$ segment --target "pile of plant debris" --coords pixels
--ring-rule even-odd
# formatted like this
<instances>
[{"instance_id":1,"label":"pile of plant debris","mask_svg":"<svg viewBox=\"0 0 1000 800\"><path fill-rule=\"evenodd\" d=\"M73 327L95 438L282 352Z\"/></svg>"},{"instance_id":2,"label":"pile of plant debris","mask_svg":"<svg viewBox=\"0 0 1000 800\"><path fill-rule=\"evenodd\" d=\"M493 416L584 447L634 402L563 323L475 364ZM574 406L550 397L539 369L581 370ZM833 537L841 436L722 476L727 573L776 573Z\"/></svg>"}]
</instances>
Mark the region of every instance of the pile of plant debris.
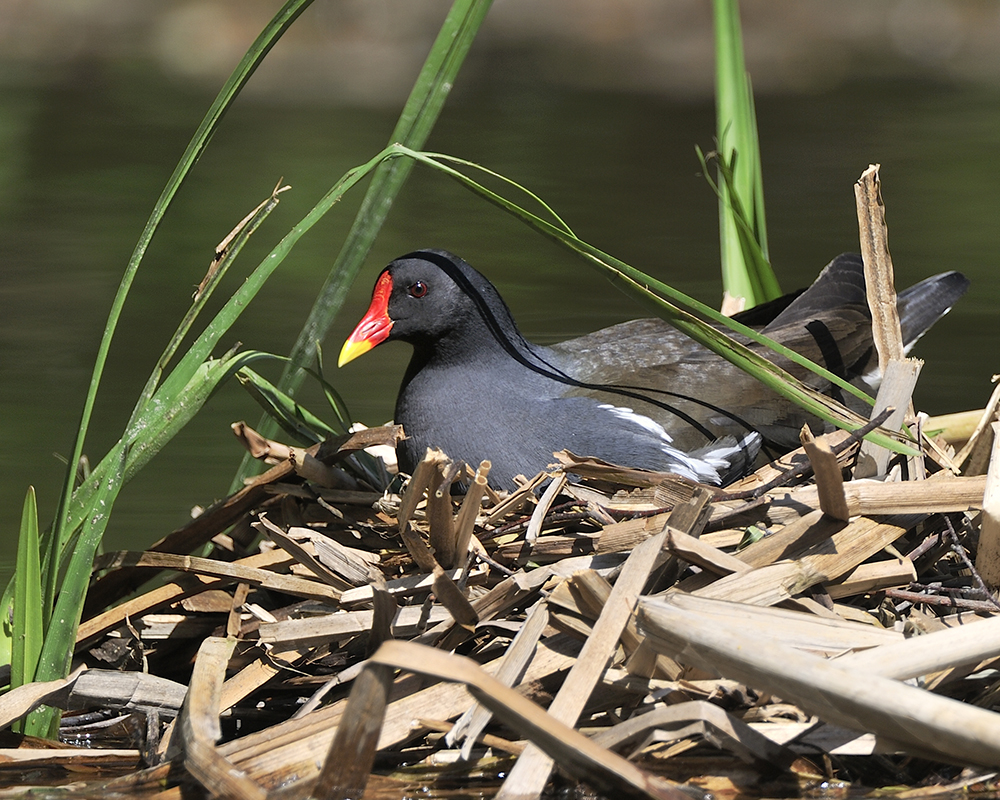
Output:
<instances>
[{"instance_id":1,"label":"pile of plant debris","mask_svg":"<svg viewBox=\"0 0 1000 800\"><path fill-rule=\"evenodd\" d=\"M145 552L101 555L80 628L75 671L67 681L24 686L0 698L0 722L5 727L42 703L64 708L60 745L12 736L0 758L9 783L102 780L101 793L225 796L401 797L420 788L432 796L453 787L511 798L536 797L553 781L587 784L610 797L690 797L690 793L797 796L835 781L872 788L893 785L995 788L992 769L1000 763L1000 621L997 604L974 567L978 548L997 547L1000 458L993 428L997 391L961 453L922 434L923 456L897 459L842 430L814 438L804 429L802 447L724 491L561 453L561 465L507 494L491 489L485 462L474 471L432 450L400 493L373 490L365 481L364 450L396 443L397 427L366 429L308 449L288 448L233 427L271 468ZM889 476L880 482L857 477L864 472Z\"/></svg>"}]
</instances>

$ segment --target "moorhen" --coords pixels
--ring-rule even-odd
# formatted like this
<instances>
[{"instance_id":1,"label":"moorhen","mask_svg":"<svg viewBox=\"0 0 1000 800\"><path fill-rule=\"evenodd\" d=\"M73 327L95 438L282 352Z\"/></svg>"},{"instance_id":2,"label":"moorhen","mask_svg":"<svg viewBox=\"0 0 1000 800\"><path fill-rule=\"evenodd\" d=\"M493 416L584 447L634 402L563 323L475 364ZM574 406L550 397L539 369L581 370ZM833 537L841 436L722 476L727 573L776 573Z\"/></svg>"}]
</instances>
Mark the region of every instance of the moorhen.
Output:
<instances>
[{"instance_id":1,"label":"moorhen","mask_svg":"<svg viewBox=\"0 0 1000 800\"><path fill-rule=\"evenodd\" d=\"M658 318L621 323L547 348L525 341L497 288L462 259L444 250L420 250L395 259L377 278L370 307L343 346L339 361L341 366L384 341L403 340L414 347L397 399L394 418L407 435L397 449L400 470L411 473L430 445L472 465L491 459L490 483L512 489L516 474L531 476L553 462L553 452L563 449L627 466L672 472L702 483L721 485L748 472L763 439L785 449L797 446L802 423L819 421ZM741 320L848 380L865 381L868 391L876 384L877 370L860 256L847 254L835 258L808 289L743 313ZM904 342L909 347L966 291L968 280L955 271L928 278L897 296ZM829 383L756 344L750 344L819 390L830 391Z\"/></svg>"}]
</instances>

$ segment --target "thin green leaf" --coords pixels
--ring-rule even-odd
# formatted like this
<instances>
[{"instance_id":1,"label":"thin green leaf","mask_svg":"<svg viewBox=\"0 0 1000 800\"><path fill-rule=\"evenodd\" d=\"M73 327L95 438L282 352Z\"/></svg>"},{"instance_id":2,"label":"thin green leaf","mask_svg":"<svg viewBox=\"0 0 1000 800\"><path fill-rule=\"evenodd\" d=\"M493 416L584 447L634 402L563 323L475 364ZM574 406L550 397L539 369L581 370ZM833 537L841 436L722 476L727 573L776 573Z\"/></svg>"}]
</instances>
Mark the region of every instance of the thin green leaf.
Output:
<instances>
[{"instance_id":1,"label":"thin green leaf","mask_svg":"<svg viewBox=\"0 0 1000 800\"><path fill-rule=\"evenodd\" d=\"M160 398L157 393L126 441L129 447L126 471L126 481L137 472L200 411L209 398L223 382L246 365L257 361L276 359L272 354L256 351L235 352L235 350L222 358L209 360L202 364L178 395Z\"/></svg>"},{"instance_id":2,"label":"thin green leaf","mask_svg":"<svg viewBox=\"0 0 1000 800\"><path fill-rule=\"evenodd\" d=\"M730 163L727 163L719 153L715 152L705 155L697 145L696 150L706 181L722 202L726 203L730 219L735 225L736 237L746 271L746 278L752 287L752 297L760 300L780 296L776 279L772 285L777 294L772 293L769 286L765 286L764 276L770 274L773 278L773 272L757 239L752 220L748 216L735 185L733 166L737 159L737 153L733 152ZM722 182L715 182L710 176L709 161L715 161ZM758 303L751 303L747 297L747 308Z\"/></svg>"},{"instance_id":3,"label":"thin green leaf","mask_svg":"<svg viewBox=\"0 0 1000 800\"><path fill-rule=\"evenodd\" d=\"M167 365L190 330L195 320L250 237L278 205L279 195L291 187L281 187L279 183L272 192L270 197L250 212L218 246L209 269L194 295L192 304L162 353L134 409L128 427L132 427L144 409L149 397L155 392Z\"/></svg>"},{"instance_id":4,"label":"thin green leaf","mask_svg":"<svg viewBox=\"0 0 1000 800\"><path fill-rule=\"evenodd\" d=\"M373 170L388 156L394 154L393 148L387 148L364 164L350 170L330 189L310 211L270 252L238 288L183 357L169 377L164 380L162 388L169 395L187 382L189 376L208 357L219 341L222 335L226 333L277 267L281 264L298 241L342 198L345 193Z\"/></svg>"},{"instance_id":5,"label":"thin green leaf","mask_svg":"<svg viewBox=\"0 0 1000 800\"><path fill-rule=\"evenodd\" d=\"M231 353L220 359L211 359L201 365L183 389L169 394L158 391L127 435L116 444L126 448L126 459L123 468L122 485L127 483L197 414L220 384L244 366L259 360L277 358L271 354L253 351ZM75 492L68 516L72 533L60 558L61 569L64 573L69 568L81 524L100 510L99 495L108 471L116 463L117 455L114 449L96 466L89 477Z\"/></svg>"},{"instance_id":6,"label":"thin green leaf","mask_svg":"<svg viewBox=\"0 0 1000 800\"><path fill-rule=\"evenodd\" d=\"M223 381L248 363L273 356L264 352L231 353L227 358L211 360L203 364L182 392L169 403L159 402L156 394L134 425L135 438L120 440L93 472L86 486L92 487L86 505L80 510L86 514L71 547L63 553L62 584L53 615L48 627L36 674L36 680L49 680L64 676L73 649L83 601L89 581L93 558L107 524L114 503L122 486L194 416ZM41 735L52 722L47 717L35 730Z\"/></svg>"},{"instance_id":7,"label":"thin green leaf","mask_svg":"<svg viewBox=\"0 0 1000 800\"><path fill-rule=\"evenodd\" d=\"M781 292L769 262L763 195L762 172L755 113L749 75L746 70L737 0L713 0L716 64L716 102L718 147L721 154L720 167L724 164L731 170L730 179L720 181L716 188L720 201L720 239L723 285L731 296L745 298L747 307L780 296ZM755 245L749 247L748 236Z\"/></svg>"},{"instance_id":8,"label":"thin green leaf","mask_svg":"<svg viewBox=\"0 0 1000 800\"><path fill-rule=\"evenodd\" d=\"M316 360L317 366L315 371L309 371L319 382L326 398L337 419L342 431L346 432L352 423L351 415L344 400L334 387L325 377L323 367L323 356L321 347L317 342L316 353Z\"/></svg>"},{"instance_id":9,"label":"thin green leaf","mask_svg":"<svg viewBox=\"0 0 1000 800\"><path fill-rule=\"evenodd\" d=\"M34 677L36 681L47 681L65 677L75 650L76 638L86 591L89 585L94 556L103 536L115 501L123 484L127 450L124 444L118 443L108 455L112 460L106 476L101 482L95 497L95 510L85 521L69 562L45 636ZM58 730L59 709L43 707L26 720L25 732L31 735L53 737Z\"/></svg>"},{"instance_id":10,"label":"thin green leaf","mask_svg":"<svg viewBox=\"0 0 1000 800\"><path fill-rule=\"evenodd\" d=\"M210 359L210 354L294 246L346 193L387 157L399 154L392 148L387 148L366 163L347 172L314 207L271 251L237 289L159 386L147 406L124 434L122 441L131 444L125 474L126 483L197 412L219 381L252 359L275 356L257 353L231 355L219 360ZM66 511L66 531L61 552L65 558L71 539L76 536L78 527L94 508L95 494L109 463L110 454L96 466L92 474L74 493Z\"/></svg>"},{"instance_id":11,"label":"thin green leaf","mask_svg":"<svg viewBox=\"0 0 1000 800\"><path fill-rule=\"evenodd\" d=\"M241 384L260 405L269 416L277 422L281 429L300 443L312 445L339 433L299 403L282 392L272 383L251 369L244 367L239 370L237 377Z\"/></svg>"},{"instance_id":12,"label":"thin green leaf","mask_svg":"<svg viewBox=\"0 0 1000 800\"><path fill-rule=\"evenodd\" d=\"M12 659L14 632L14 602L15 580L13 575L9 580L0 599L0 664L10 663Z\"/></svg>"},{"instance_id":13,"label":"thin green leaf","mask_svg":"<svg viewBox=\"0 0 1000 800\"><path fill-rule=\"evenodd\" d=\"M237 374L241 382L285 432L300 441L311 445L342 433L332 428L316 415L252 370L244 368ZM343 464L352 466L355 472L375 488L384 489L392 478L377 458L364 451L352 453Z\"/></svg>"},{"instance_id":14,"label":"thin green leaf","mask_svg":"<svg viewBox=\"0 0 1000 800\"><path fill-rule=\"evenodd\" d=\"M16 559L16 570L14 576L14 612L11 662L11 687L15 688L31 681L35 674L43 641L44 629L37 507L34 487L29 487L23 507ZM15 729L20 730L24 727L19 723Z\"/></svg>"}]
</instances>

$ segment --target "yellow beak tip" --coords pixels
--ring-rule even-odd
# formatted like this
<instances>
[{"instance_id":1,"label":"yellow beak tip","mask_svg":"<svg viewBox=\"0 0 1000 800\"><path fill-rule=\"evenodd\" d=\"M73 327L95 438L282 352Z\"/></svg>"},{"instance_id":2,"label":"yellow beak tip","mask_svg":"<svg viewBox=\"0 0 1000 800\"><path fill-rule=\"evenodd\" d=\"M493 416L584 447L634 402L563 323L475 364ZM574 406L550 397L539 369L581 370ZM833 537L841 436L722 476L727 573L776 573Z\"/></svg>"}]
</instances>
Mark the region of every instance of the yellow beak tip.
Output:
<instances>
[{"instance_id":1,"label":"yellow beak tip","mask_svg":"<svg viewBox=\"0 0 1000 800\"><path fill-rule=\"evenodd\" d=\"M372 349L372 344L368 341L364 340L360 341L353 341L348 339L343 346L338 359L338 368L341 367Z\"/></svg>"}]
</instances>

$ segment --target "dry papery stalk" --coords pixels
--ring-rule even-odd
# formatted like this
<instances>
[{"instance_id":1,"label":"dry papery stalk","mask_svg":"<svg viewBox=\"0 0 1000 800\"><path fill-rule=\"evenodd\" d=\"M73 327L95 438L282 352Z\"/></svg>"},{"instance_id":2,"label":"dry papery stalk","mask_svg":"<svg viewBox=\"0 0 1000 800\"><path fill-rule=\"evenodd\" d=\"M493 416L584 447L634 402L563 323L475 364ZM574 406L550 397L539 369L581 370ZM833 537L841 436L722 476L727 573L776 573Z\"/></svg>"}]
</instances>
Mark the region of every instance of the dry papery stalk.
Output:
<instances>
[{"instance_id":1,"label":"dry papery stalk","mask_svg":"<svg viewBox=\"0 0 1000 800\"><path fill-rule=\"evenodd\" d=\"M180 797L192 782L218 797L357 796L372 781L401 790L419 780L433 788L443 765L505 798L537 797L550 782L583 781L612 797L680 797L682 792L745 789L748 769L764 792L803 791L816 781L953 783L984 778L1000 758L995 662L1000 656L1000 620L973 567L983 505L1000 473L965 477L929 464L923 480L854 480L845 434L803 435L804 448L724 491L561 454L560 467L507 494L489 488L487 462L473 469L432 451L400 494L378 491L350 473L349 456L368 446L394 443L400 432L387 427L345 437L307 453L322 469L297 470L294 454L145 553L107 553L97 561L98 584L111 606L84 617L74 673L67 681L27 686L0 697L0 717L6 726L42 703L65 708L63 741L92 747L51 750L30 740L10 741L5 763L60 776L119 773L105 788ZM128 729L131 740L94 734L96 720ZM783 469L792 479L755 497L753 491ZM263 454L283 451L240 428ZM815 481L794 468L812 460Z\"/></svg>"}]
</instances>

